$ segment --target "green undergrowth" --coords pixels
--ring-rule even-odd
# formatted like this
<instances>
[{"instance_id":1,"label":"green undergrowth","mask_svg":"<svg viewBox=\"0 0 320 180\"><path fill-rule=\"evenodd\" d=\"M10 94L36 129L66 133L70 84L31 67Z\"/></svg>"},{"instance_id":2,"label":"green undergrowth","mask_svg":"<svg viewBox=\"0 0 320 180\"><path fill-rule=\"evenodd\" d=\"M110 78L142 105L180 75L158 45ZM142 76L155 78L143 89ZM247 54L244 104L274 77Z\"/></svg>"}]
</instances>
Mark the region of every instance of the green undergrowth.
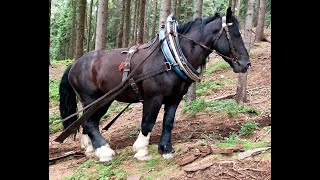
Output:
<instances>
[{"instance_id":1,"label":"green undergrowth","mask_svg":"<svg viewBox=\"0 0 320 180\"><path fill-rule=\"evenodd\" d=\"M234 99L229 99L223 100L217 101L219 100L210 100L206 101L203 99L199 98L195 100L190 102L185 103L182 108L182 113L192 115L198 114L196 113L201 112L205 112L209 113L214 111L218 111L224 113L226 113L229 117L233 117L236 116L241 113L252 115L250 114L258 114L258 110L254 108L248 107L243 104L237 104Z\"/></svg>"},{"instance_id":2,"label":"green undergrowth","mask_svg":"<svg viewBox=\"0 0 320 180\"><path fill-rule=\"evenodd\" d=\"M179 166L171 160L167 160L157 153L157 145L149 145L149 154L151 155L151 159L146 161L140 161L134 158L134 153L131 146L127 147L123 149L117 150L117 154L111 162L105 163L101 163L95 159L91 159L87 160L81 164L77 167L72 175L67 176L63 178L64 180L89 179L96 179L105 180L114 179L118 180L127 179L129 175L141 175L140 179L145 180L162 179L169 175L175 169Z\"/></svg>"},{"instance_id":3,"label":"green undergrowth","mask_svg":"<svg viewBox=\"0 0 320 180\"><path fill-rule=\"evenodd\" d=\"M73 63L75 61L68 59L66 60L52 60L50 61L51 65L63 65L67 66Z\"/></svg>"},{"instance_id":4,"label":"green undergrowth","mask_svg":"<svg viewBox=\"0 0 320 180\"><path fill-rule=\"evenodd\" d=\"M204 71L204 75L207 75L217 71L220 70L230 69L231 68L229 64L224 60L221 57L218 61L211 65L207 67L205 73Z\"/></svg>"},{"instance_id":5,"label":"green undergrowth","mask_svg":"<svg viewBox=\"0 0 320 180\"><path fill-rule=\"evenodd\" d=\"M206 96L213 92L217 90L225 84L221 81L215 80L210 80L206 81L200 82L196 84L196 94L197 98L199 96Z\"/></svg>"}]
</instances>

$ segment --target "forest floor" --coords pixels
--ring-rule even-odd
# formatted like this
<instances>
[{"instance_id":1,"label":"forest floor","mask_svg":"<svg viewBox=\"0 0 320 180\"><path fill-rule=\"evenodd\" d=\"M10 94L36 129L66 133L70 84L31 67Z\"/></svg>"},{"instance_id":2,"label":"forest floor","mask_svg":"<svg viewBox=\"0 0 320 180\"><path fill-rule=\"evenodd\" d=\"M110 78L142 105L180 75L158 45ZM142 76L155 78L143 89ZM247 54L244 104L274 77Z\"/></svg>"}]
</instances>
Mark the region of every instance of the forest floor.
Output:
<instances>
[{"instance_id":1,"label":"forest floor","mask_svg":"<svg viewBox=\"0 0 320 180\"><path fill-rule=\"evenodd\" d=\"M163 111L162 107L151 135L150 144L150 152L152 159L148 161L138 161L133 156L132 146L139 132L142 113L142 103L132 104L118 119L107 132L103 131L102 135L108 140L112 149L116 150L116 155L113 161L105 164L98 162L96 158L90 159L81 154L80 143L81 132L76 135L75 140L69 138L60 144L51 141L61 133L60 131L49 135L49 158L60 156L69 151L75 151L80 153L69 157L49 163L49 180L72 179L242 179L271 179L271 60L271 44L267 42L260 42L251 46L250 54L252 65L248 72L247 88L248 96L248 102L244 103L245 107L256 109L258 114L241 113L236 116L229 116L224 112L215 110L209 111L201 111L194 114L183 113L182 111L185 101L181 102L178 108L172 133L172 140L175 151L175 158L165 161L157 152L157 144L161 136ZM208 101L227 95L235 93L239 76L229 68L211 73L205 73L202 82L223 82L219 88L207 90L196 98ZM49 66L49 76L56 79L60 78L66 66L61 65ZM261 147L265 147L269 149L243 159L238 158L243 151L255 149ZM255 122L257 126L252 133L244 136L240 133L248 122ZM207 65L208 69L221 58L212 53ZM117 113L115 112L109 114L99 127L104 127ZM49 112L57 111L58 107L50 107ZM234 95L227 98L233 99ZM121 107L125 105L118 103Z\"/></svg>"}]
</instances>

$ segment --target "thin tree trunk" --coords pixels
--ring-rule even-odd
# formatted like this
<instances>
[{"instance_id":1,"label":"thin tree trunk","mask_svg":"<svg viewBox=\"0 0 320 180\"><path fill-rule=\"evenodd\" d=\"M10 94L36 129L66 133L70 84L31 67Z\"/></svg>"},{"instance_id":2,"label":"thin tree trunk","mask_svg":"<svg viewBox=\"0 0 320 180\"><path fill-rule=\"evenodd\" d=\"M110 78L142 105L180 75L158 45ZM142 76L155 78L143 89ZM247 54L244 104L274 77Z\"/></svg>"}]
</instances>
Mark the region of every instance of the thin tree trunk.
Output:
<instances>
[{"instance_id":1,"label":"thin tree trunk","mask_svg":"<svg viewBox=\"0 0 320 180\"><path fill-rule=\"evenodd\" d=\"M77 16L76 17L77 13L77 5L76 0L71 0L72 10L72 22L71 26L70 43L70 49L68 57L71 59L73 59L75 56L75 52L76 36L77 36L76 33L76 26L77 18L76 20Z\"/></svg>"},{"instance_id":2,"label":"thin tree trunk","mask_svg":"<svg viewBox=\"0 0 320 180\"><path fill-rule=\"evenodd\" d=\"M86 0L78 0L78 7L79 5L78 14L77 32L76 46L75 59L76 60L82 56L83 54L83 49L84 31L85 20L86 4Z\"/></svg>"},{"instance_id":3,"label":"thin tree trunk","mask_svg":"<svg viewBox=\"0 0 320 180\"><path fill-rule=\"evenodd\" d=\"M228 2L229 7L231 7L231 11L234 12L235 10L235 2L236 4L235 0L229 0L229 4Z\"/></svg>"},{"instance_id":4,"label":"thin tree trunk","mask_svg":"<svg viewBox=\"0 0 320 180\"><path fill-rule=\"evenodd\" d=\"M264 24L265 14L266 0L260 0L260 5L258 19L257 28L256 26L255 42L259 42L263 40L264 38Z\"/></svg>"},{"instance_id":5,"label":"thin tree trunk","mask_svg":"<svg viewBox=\"0 0 320 180\"><path fill-rule=\"evenodd\" d=\"M177 0L177 6L176 17L177 21L180 20L181 10L181 1L183 0Z\"/></svg>"},{"instance_id":6,"label":"thin tree trunk","mask_svg":"<svg viewBox=\"0 0 320 180\"><path fill-rule=\"evenodd\" d=\"M94 6L96 6L95 19L95 23L93 27L95 28L93 30L94 34L93 32L92 45L92 49L95 49L96 33L97 20L98 14L98 1L96 1L96 5Z\"/></svg>"},{"instance_id":7,"label":"thin tree trunk","mask_svg":"<svg viewBox=\"0 0 320 180\"><path fill-rule=\"evenodd\" d=\"M125 25L124 30L124 35L123 39L125 40L123 40L124 44L123 42L124 47L128 47L129 42L130 28L130 11L131 7L130 9L131 0L126 0L125 9L125 14L124 18L125 16L124 25Z\"/></svg>"},{"instance_id":8,"label":"thin tree trunk","mask_svg":"<svg viewBox=\"0 0 320 180\"><path fill-rule=\"evenodd\" d=\"M153 21L152 25L153 23L152 28L152 35L151 35L153 39L155 37L156 33L156 29L157 15L157 1L159 0L153 0L155 1L154 4L155 2L154 8Z\"/></svg>"},{"instance_id":9,"label":"thin tree trunk","mask_svg":"<svg viewBox=\"0 0 320 180\"><path fill-rule=\"evenodd\" d=\"M192 101L196 99L196 82L193 82L189 88L187 93L186 96L186 101L188 102ZM194 3L195 7L193 16L194 20L196 18L201 18L202 12L202 8L203 0L194 0ZM199 68L198 70L200 70Z\"/></svg>"},{"instance_id":10,"label":"thin tree trunk","mask_svg":"<svg viewBox=\"0 0 320 180\"><path fill-rule=\"evenodd\" d=\"M250 50L250 46L252 30L254 8L254 4L255 0L248 0L248 3L246 16L244 30L244 39L243 37L244 44L249 54ZM247 76L248 72L244 73L239 73L238 80L238 82L236 94L236 102L239 103L243 103L247 102L247 95L246 90L247 80Z\"/></svg>"},{"instance_id":11,"label":"thin tree trunk","mask_svg":"<svg viewBox=\"0 0 320 180\"><path fill-rule=\"evenodd\" d=\"M185 5L186 3L185 7L184 16L184 21L187 21L188 19L188 6L189 0L186 0L186 1Z\"/></svg>"},{"instance_id":12,"label":"thin tree trunk","mask_svg":"<svg viewBox=\"0 0 320 180\"><path fill-rule=\"evenodd\" d=\"M136 44L136 24L138 19L137 16L138 16L137 9L138 4L140 0L135 0L134 3L133 19L134 20L133 23L132 35L131 36L133 44Z\"/></svg>"},{"instance_id":13,"label":"thin tree trunk","mask_svg":"<svg viewBox=\"0 0 320 180\"><path fill-rule=\"evenodd\" d=\"M97 23L96 28L96 37L95 46L95 50L98 50L105 49L106 45L106 35L107 25L108 7L108 0L99 0L98 9Z\"/></svg>"},{"instance_id":14,"label":"thin tree trunk","mask_svg":"<svg viewBox=\"0 0 320 180\"><path fill-rule=\"evenodd\" d=\"M49 0L49 34L48 34L50 38L50 28L51 14L51 0ZM49 58L49 67L51 65L50 58L49 56L48 60ZM49 42L49 47L48 47L50 50L50 39Z\"/></svg>"},{"instance_id":15,"label":"thin tree trunk","mask_svg":"<svg viewBox=\"0 0 320 180\"><path fill-rule=\"evenodd\" d=\"M90 50L90 40L91 28L92 24L91 26L92 14L93 4L93 0L91 0L90 3L90 8L88 18L88 22L87 20L88 24L87 39L87 47L86 49L88 53Z\"/></svg>"},{"instance_id":16,"label":"thin tree trunk","mask_svg":"<svg viewBox=\"0 0 320 180\"><path fill-rule=\"evenodd\" d=\"M237 0L235 14L235 15L238 19L241 17L239 17L241 5L241 0Z\"/></svg>"},{"instance_id":17,"label":"thin tree trunk","mask_svg":"<svg viewBox=\"0 0 320 180\"><path fill-rule=\"evenodd\" d=\"M166 20L170 13L171 1L172 0L162 0L161 3L160 14L159 25L159 29L163 26L164 28L166 21Z\"/></svg>"},{"instance_id":18,"label":"thin tree trunk","mask_svg":"<svg viewBox=\"0 0 320 180\"><path fill-rule=\"evenodd\" d=\"M177 11L177 0L174 0L173 8L174 10L174 14L176 17Z\"/></svg>"},{"instance_id":19,"label":"thin tree trunk","mask_svg":"<svg viewBox=\"0 0 320 180\"><path fill-rule=\"evenodd\" d=\"M139 15L140 13L139 29L138 40L138 44L143 44L143 40L145 28L144 26L145 20L145 10L146 0L141 0L140 3L141 1L140 7L140 11Z\"/></svg>"},{"instance_id":20,"label":"thin tree trunk","mask_svg":"<svg viewBox=\"0 0 320 180\"><path fill-rule=\"evenodd\" d=\"M259 0L255 0L253 14L254 12L253 23L253 27L256 27L258 22L259 7L260 1Z\"/></svg>"},{"instance_id":21,"label":"thin tree trunk","mask_svg":"<svg viewBox=\"0 0 320 180\"><path fill-rule=\"evenodd\" d=\"M117 47L120 48L122 47L123 42L123 38L124 22L124 17L125 11L124 13L125 7L125 2L124 0L120 0L119 3L119 11L121 14L120 22L119 27L118 33L117 36Z\"/></svg>"},{"instance_id":22,"label":"thin tree trunk","mask_svg":"<svg viewBox=\"0 0 320 180\"><path fill-rule=\"evenodd\" d=\"M145 33L144 43L148 41L150 36L149 32L150 28L150 20L151 18L147 15L151 14L150 10L151 6L148 6L148 0L146 0L146 3L145 8L146 6L145 15L145 19L147 19L147 22L145 24L145 31L144 35ZM149 0L149 2L150 4L150 0Z\"/></svg>"},{"instance_id":23,"label":"thin tree trunk","mask_svg":"<svg viewBox=\"0 0 320 180\"><path fill-rule=\"evenodd\" d=\"M133 25L134 29L134 33L135 31L134 38L134 44L137 44L138 35L139 25L138 20L139 22L140 14L140 1L142 0L138 0L137 5L137 15L135 16L136 18L136 23L134 27Z\"/></svg>"}]
</instances>

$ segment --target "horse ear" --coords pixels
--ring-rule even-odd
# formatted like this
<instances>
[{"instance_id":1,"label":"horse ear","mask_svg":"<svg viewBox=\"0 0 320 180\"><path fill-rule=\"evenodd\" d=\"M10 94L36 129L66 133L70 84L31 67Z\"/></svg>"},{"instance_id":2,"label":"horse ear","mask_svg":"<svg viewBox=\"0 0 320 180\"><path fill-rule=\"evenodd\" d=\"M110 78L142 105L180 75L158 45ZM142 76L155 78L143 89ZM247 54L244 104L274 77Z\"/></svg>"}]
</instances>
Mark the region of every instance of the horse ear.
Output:
<instances>
[{"instance_id":1,"label":"horse ear","mask_svg":"<svg viewBox=\"0 0 320 180\"><path fill-rule=\"evenodd\" d=\"M232 14L231 7L228 7L227 12L226 19L227 23L231 23L232 22L231 19Z\"/></svg>"}]
</instances>

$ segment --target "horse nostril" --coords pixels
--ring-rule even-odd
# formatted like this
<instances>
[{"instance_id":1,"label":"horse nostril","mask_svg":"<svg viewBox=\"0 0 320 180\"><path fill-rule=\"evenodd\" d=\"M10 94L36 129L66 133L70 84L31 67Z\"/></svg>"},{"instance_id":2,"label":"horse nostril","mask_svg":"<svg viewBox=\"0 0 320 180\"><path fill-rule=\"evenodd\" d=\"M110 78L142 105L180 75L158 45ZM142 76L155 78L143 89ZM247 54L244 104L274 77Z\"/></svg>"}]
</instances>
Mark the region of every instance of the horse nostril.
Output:
<instances>
[{"instance_id":1,"label":"horse nostril","mask_svg":"<svg viewBox=\"0 0 320 180\"><path fill-rule=\"evenodd\" d=\"M250 67L251 65L250 61L248 64L247 62L247 66Z\"/></svg>"}]
</instances>

